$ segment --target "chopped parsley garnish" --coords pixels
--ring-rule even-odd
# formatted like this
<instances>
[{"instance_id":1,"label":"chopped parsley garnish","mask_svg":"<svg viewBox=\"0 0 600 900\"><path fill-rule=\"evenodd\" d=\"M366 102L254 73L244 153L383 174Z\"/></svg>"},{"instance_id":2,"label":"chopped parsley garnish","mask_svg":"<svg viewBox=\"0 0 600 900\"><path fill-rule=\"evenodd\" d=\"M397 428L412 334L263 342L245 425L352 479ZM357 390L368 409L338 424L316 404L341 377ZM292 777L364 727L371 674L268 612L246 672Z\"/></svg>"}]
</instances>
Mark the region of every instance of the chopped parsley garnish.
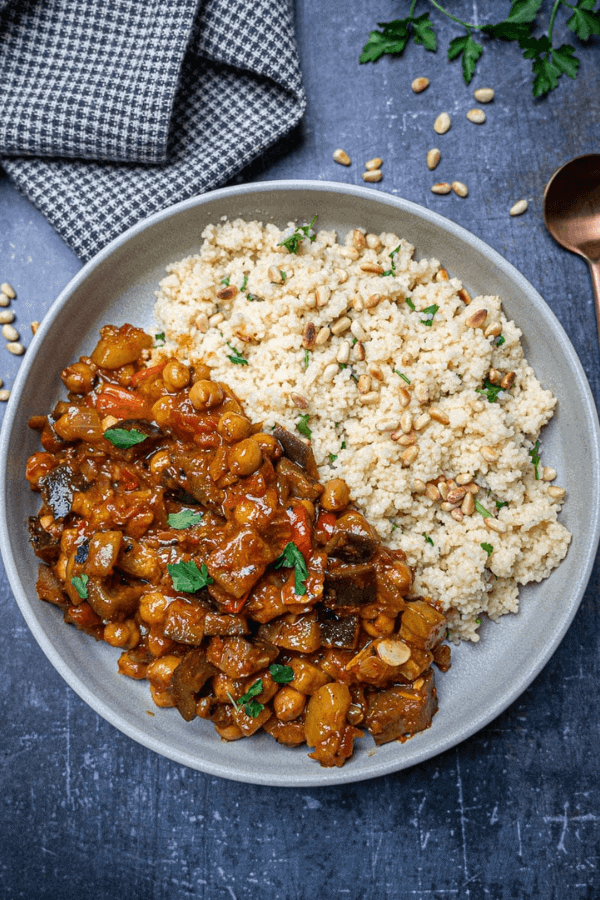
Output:
<instances>
[{"instance_id":1,"label":"chopped parsley garnish","mask_svg":"<svg viewBox=\"0 0 600 900\"><path fill-rule=\"evenodd\" d=\"M87 585L90 577L86 574L82 574L81 576L73 576L71 579L71 583L75 588L80 598L84 599L88 599L88 594Z\"/></svg>"},{"instance_id":2,"label":"chopped parsley garnish","mask_svg":"<svg viewBox=\"0 0 600 900\"><path fill-rule=\"evenodd\" d=\"M228 358L232 363L242 365L248 365L248 361L243 357L239 351L228 342L226 342L228 347L232 350L234 355L228 355Z\"/></svg>"},{"instance_id":3,"label":"chopped parsley garnish","mask_svg":"<svg viewBox=\"0 0 600 900\"><path fill-rule=\"evenodd\" d=\"M337 458L337 454L329 453L329 461L331 465Z\"/></svg>"},{"instance_id":4,"label":"chopped parsley garnish","mask_svg":"<svg viewBox=\"0 0 600 900\"><path fill-rule=\"evenodd\" d=\"M304 370L306 371L308 367L310 359L310 351L307 349L305 349L304 358Z\"/></svg>"},{"instance_id":5,"label":"chopped parsley garnish","mask_svg":"<svg viewBox=\"0 0 600 900\"><path fill-rule=\"evenodd\" d=\"M230 277L229 275L224 278L220 282L222 285L229 286L230 282Z\"/></svg>"},{"instance_id":6,"label":"chopped parsley garnish","mask_svg":"<svg viewBox=\"0 0 600 900\"><path fill-rule=\"evenodd\" d=\"M541 459L539 451L539 440L537 440L533 448L529 452L534 467L535 475L535 479L539 481L539 464Z\"/></svg>"},{"instance_id":7,"label":"chopped parsley garnish","mask_svg":"<svg viewBox=\"0 0 600 900\"><path fill-rule=\"evenodd\" d=\"M497 340L496 342L496 346L502 346L505 342L505 337L501 335L500 335Z\"/></svg>"},{"instance_id":8,"label":"chopped parsley garnish","mask_svg":"<svg viewBox=\"0 0 600 900\"><path fill-rule=\"evenodd\" d=\"M404 374L397 370L394 370L396 374L408 384L411 384L411 380Z\"/></svg>"},{"instance_id":9,"label":"chopped parsley garnish","mask_svg":"<svg viewBox=\"0 0 600 900\"><path fill-rule=\"evenodd\" d=\"M181 561L174 564L167 564L167 569L171 577L174 589L189 593L194 593L213 583L214 580L209 576L206 564L203 563L199 569L194 561L187 562Z\"/></svg>"},{"instance_id":10,"label":"chopped parsley garnish","mask_svg":"<svg viewBox=\"0 0 600 900\"><path fill-rule=\"evenodd\" d=\"M287 280L287 276L288 277L286 272L282 270L280 270L280 274L282 278L282 282L285 284Z\"/></svg>"},{"instance_id":11,"label":"chopped parsley garnish","mask_svg":"<svg viewBox=\"0 0 600 900\"><path fill-rule=\"evenodd\" d=\"M253 699L263 691L263 683L262 679L258 679L238 701L234 700L230 697L235 707L239 710L243 710L250 718L256 718L264 708L264 705Z\"/></svg>"},{"instance_id":12,"label":"chopped parsley garnish","mask_svg":"<svg viewBox=\"0 0 600 900\"><path fill-rule=\"evenodd\" d=\"M346 449L346 442L344 441L342 441L341 445L341 449Z\"/></svg>"},{"instance_id":13,"label":"chopped parsley garnish","mask_svg":"<svg viewBox=\"0 0 600 900\"><path fill-rule=\"evenodd\" d=\"M494 549L494 547L490 544L484 542L480 544L481 548L485 551L488 557L493 553Z\"/></svg>"},{"instance_id":14,"label":"chopped parsley garnish","mask_svg":"<svg viewBox=\"0 0 600 900\"><path fill-rule=\"evenodd\" d=\"M164 345L165 341L165 332L161 332L163 333L155 334L154 339L155 337L155 341L159 341L163 343Z\"/></svg>"},{"instance_id":15,"label":"chopped parsley garnish","mask_svg":"<svg viewBox=\"0 0 600 900\"><path fill-rule=\"evenodd\" d=\"M340 370L344 370L344 369L348 368L348 364L344 363L338 363Z\"/></svg>"},{"instance_id":16,"label":"chopped parsley garnish","mask_svg":"<svg viewBox=\"0 0 600 900\"><path fill-rule=\"evenodd\" d=\"M189 509L184 509L179 512L168 515L168 524L172 527L179 530L186 529L200 523L203 516L203 513Z\"/></svg>"},{"instance_id":17,"label":"chopped parsley garnish","mask_svg":"<svg viewBox=\"0 0 600 900\"><path fill-rule=\"evenodd\" d=\"M396 523L392 522L392 534L396 529L400 528L399 527Z\"/></svg>"},{"instance_id":18,"label":"chopped parsley garnish","mask_svg":"<svg viewBox=\"0 0 600 900\"><path fill-rule=\"evenodd\" d=\"M414 303L411 298L406 298L405 302L413 312L414 311L416 310Z\"/></svg>"},{"instance_id":19,"label":"chopped parsley garnish","mask_svg":"<svg viewBox=\"0 0 600 900\"><path fill-rule=\"evenodd\" d=\"M285 567L294 568L295 578L295 583L294 590L297 595L302 595L306 594L306 589L305 582L308 575L308 571L305 560L303 555L294 542L288 542L283 552L275 561L275 568Z\"/></svg>"},{"instance_id":20,"label":"chopped parsley garnish","mask_svg":"<svg viewBox=\"0 0 600 900\"><path fill-rule=\"evenodd\" d=\"M484 382L484 387L476 389L476 392L486 395L487 398L490 403L496 402L499 394L502 390L499 384L497 385L492 384L487 378Z\"/></svg>"},{"instance_id":21,"label":"chopped parsley garnish","mask_svg":"<svg viewBox=\"0 0 600 900\"><path fill-rule=\"evenodd\" d=\"M309 234L316 220L316 214L308 225L298 226L293 233L289 237L278 244L278 246L285 246L288 251L297 255L301 242L307 237L313 243L316 239L316 234Z\"/></svg>"},{"instance_id":22,"label":"chopped parsley garnish","mask_svg":"<svg viewBox=\"0 0 600 900\"><path fill-rule=\"evenodd\" d=\"M104 437L116 447L120 449L127 449L140 443L147 439L147 435L134 429L129 430L121 428L109 428L104 433Z\"/></svg>"},{"instance_id":23,"label":"chopped parsley garnish","mask_svg":"<svg viewBox=\"0 0 600 900\"><path fill-rule=\"evenodd\" d=\"M421 320L421 324L423 324L427 326L431 326L433 322L433 319L439 308L438 304L434 304L420 311L429 317Z\"/></svg>"},{"instance_id":24,"label":"chopped parsley garnish","mask_svg":"<svg viewBox=\"0 0 600 900\"><path fill-rule=\"evenodd\" d=\"M389 276L395 276L396 273L395 268L395 263L394 256L401 250L401 245L398 245L389 255L391 262L391 269L387 270L382 273L382 277Z\"/></svg>"},{"instance_id":25,"label":"chopped parsley garnish","mask_svg":"<svg viewBox=\"0 0 600 900\"><path fill-rule=\"evenodd\" d=\"M269 671L274 681L279 684L284 684L288 683L294 679L294 672L291 666L274 663L269 665Z\"/></svg>"},{"instance_id":26,"label":"chopped parsley garnish","mask_svg":"<svg viewBox=\"0 0 600 900\"><path fill-rule=\"evenodd\" d=\"M240 289L242 293L243 292L246 290L248 279L248 277L245 273L244 277L243 282Z\"/></svg>"},{"instance_id":27,"label":"chopped parsley garnish","mask_svg":"<svg viewBox=\"0 0 600 900\"><path fill-rule=\"evenodd\" d=\"M492 514L484 507L482 505L476 498L474 501L475 509L485 518L492 517Z\"/></svg>"},{"instance_id":28,"label":"chopped parsley garnish","mask_svg":"<svg viewBox=\"0 0 600 900\"><path fill-rule=\"evenodd\" d=\"M248 292L246 295L248 302L254 302L259 300L262 299Z\"/></svg>"},{"instance_id":29,"label":"chopped parsley garnish","mask_svg":"<svg viewBox=\"0 0 600 900\"><path fill-rule=\"evenodd\" d=\"M476 618L476 620L475 620L477 625L480 625L481 624L481 620L480 618Z\"/></svg>"},{"instance_id":30,"label":"chopped parsley garnish","mask_svg":"<svg viewBox=\"0 0 600 900\"><path fill-rule=\"evenodd\" d=\"M497 509L499 510L504 507L509 505L507 501L495 501Z\"/></svg>"},{"instance_id":31,"label":"chopped parsley garnish","mask_svg":"<svg viewBox=\"0 0 600 900\"><path fill-rule=\"evenodd\" d=\"M423 532L423 538L424 536L426 542L430 544L432 546L434 546L434 543L430 536L428 536L426 532Z\"/></svg>"},{"instance_id":32,"label":"chopped parsley garnish","mask_svg":"<svg viewBox=\"0 0 600 900\"><path fill-rule=\"evenodd\" d=\"M306 437L310 439L312 435L312 431L308 428L308 422L310 418L310 414L309 413L300 415L299 420L296 424L296 430L300 433Z\"/></svg>"},{"instance_id":33,"label":"chopped parsley garnish","mask_svg":"<svg viewBox=\"0 0 600 900\"><path fill-rule=\"evenodd\" d=\"M353 337L351 345L352 349L355 346L358 341L359 340L355 337Z\"/></svg>"}]
</instances>

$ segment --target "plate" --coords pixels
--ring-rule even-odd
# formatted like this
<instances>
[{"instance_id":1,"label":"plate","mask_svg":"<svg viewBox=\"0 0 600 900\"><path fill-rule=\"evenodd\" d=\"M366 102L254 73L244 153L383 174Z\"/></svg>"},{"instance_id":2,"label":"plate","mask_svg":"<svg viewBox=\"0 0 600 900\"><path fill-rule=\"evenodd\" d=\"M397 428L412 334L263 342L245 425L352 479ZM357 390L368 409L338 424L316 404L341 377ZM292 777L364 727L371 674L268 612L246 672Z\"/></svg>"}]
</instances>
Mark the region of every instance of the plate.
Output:
<instances>
[{"instance_id":1,"label":"plate","mask_svg":"<svg viewBox=\"0 0 600 900\"><path fill-rule=\"evenodd\" d=\"M15 382L0 438L0 539L9 580L25 620L46 656L66 681L97 713L135 741L179 763L210 774L244 782L282 786L314 786L354 782L405 769L453 747L491 721L523 692L554 653L576 612L590 576L600 533L600 445L597 415L587 380L572 345L551 310L524 277L489 246L447 219L407 201L365 188L322 182L289 181L237 186L187 200L143 221L111 243L79 272L51 307L30 347ZM37 512L38 500L23 480L26 458L38 448L38 435L27 428L30 415L47 412L65 391L58 375L63 366L96 346L99 328L105 323L151 326L155 292L167 264L198 251L204 226L227 216L284 224L309 220L316 212L319 227L338 229L341 233L360 225L373 232L392 231L415 244L418 257L437 257L450 272L460 277L472 294L499 294L506 313L522 328L525 353L542 383L558 396L557 414L543 433L544 455L559 472L558 481L568 492L561 521L574 533L567 557L545 582L521 589L521 612L484 626L481 644L457 647L450 672L436 675L440 707L431 727L403 744L395 742L376 748L368 736L357 742L355 756L341 769L324 769L308 758L306 748L285 749L265 734L229 744L220 741L211 724L200 719L186 724L177 711L154 708L147 685L117 675L118 651L65 626L57 609L37 599L35 586L37 563L29 545L25 524L27 516Z\"/></svg>"}]
</instances>

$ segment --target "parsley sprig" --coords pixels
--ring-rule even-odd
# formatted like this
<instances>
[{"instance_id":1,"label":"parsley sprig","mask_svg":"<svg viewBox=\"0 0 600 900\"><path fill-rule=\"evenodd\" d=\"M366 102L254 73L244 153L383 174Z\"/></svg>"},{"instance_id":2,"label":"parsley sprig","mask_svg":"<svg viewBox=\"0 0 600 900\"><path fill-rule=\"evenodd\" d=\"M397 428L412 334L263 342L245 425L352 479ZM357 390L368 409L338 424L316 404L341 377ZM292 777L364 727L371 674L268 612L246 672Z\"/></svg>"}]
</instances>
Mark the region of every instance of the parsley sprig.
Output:
<instances>
[{"instance_id":1,"label":"parsley sprig","mask_svg":"<svg viewBox=\"0 0 600 900\"><path fill-rule=\"evenodd\" d=\"M308 569L303 555L294 542L288 542L283 552L275 561L275 568L287 567L294 568L295 578L295 583L294 590L297 595L302 595L306 594L306 589L305 582L308 576Z\"/></svg>"},{"instance_id":2,"label":"parsley sprig","mask_svg":"<svg viewBox=\"0 0 600 900\"><path fill-rule=\"evenodd\" d=\"M534 468L535 475L535 479L539 481L539 466L541 459L539 451L539 440L537 440L533 448L529 452Z\"/></svg>"},{"instance_id":3,"label":"parsley sprig","mask_svg":"<svg viewBox=\"0 0 600 900\"><path fill-rule=\"evenodd\" d=\"M228 347L232 350L232 355L227 355L227 357L232 363L240 365L249 365L248 361L242 356L241 352L236 349L230 342L226 342Z\"/></svg>"},{"instance_id":4,"label":"parsley sprig","mask_svg":"<svg viewBox=\"0 0 600 900\"><path fill-rule=\"evenodd\" d=\"M171 577L174 589L188 593L194 593L213 583L214 580L209 576L206 564L203 563L199 569L194 561L185 562L184 560L173 564L167 564L167 569Z\"/></svg>"},{"instance_id":5,"label":"parsley sprig","mask_svg":"<svg viewBox=\"0 0 600 900\"><path fill-rule=\"evenodd\" d=\"M312 431L308 426L308 422L311 417L309 413L305 414L300 414L299 420L296 424L296 430L304 436L310 439L312 435Z\"/></svg>"},{"instance_id":6,"label":"parsley sprig","mask_svg":"<svg viewBox=\"0 0 600 900\"><path fill-rule=\"evenodd\" d=\"M391 269L387 270L382 273L381 277L391 276L395 276L396 272L395 265L395 261L394 256L401 250L401 245L398 245L395 249L391 251L389 255L391 262Z\"/></svg>"},{"instance_id":7,"label":"parsley sprig","mask_svg":"<svg viewBox=\"0 0 600 900\"><path fill-rule=\"evenodd\" d=\"M477 388L475 392L485 395L490 403L494 403L497 401L499 393L503 390L499 384L492 384L488 379L484 379L484 388Z\"/></svg>"},{"instance_id":8,"label":"parsley sprig","mask_svg":"<svg viewBox=\"0 0 600 900\"><path fill-rule=\"evenodd\" d=\"M135 429L109 428L104 433L104 437L117 448L122 449L127 449L147 440L147 435Z\"/></svg>"},{"instance_id":9,"label":"parsley sprig","mask_svg":"<svg viewBox=\"0 0 600 900\"><path fill-rule=\"evenodd\" d=\"M277 246L284 246L290 253L297 254L301 244L304 239L307 238L313 243L316 239L316 234L309 234L318 216L314 215L311 221L308 225L304 225L298 226L292 234L286 239L280 242Z\"/></svg>"},{"instance_id":10,"label":"parsley sprig","mask_svg":"<svg viewBox=\"0 0 600 900\"><path fill-rule=\"evenodd\" d=\"M192 509L182 509L179 513L173 513L168 515L168 524L173 528L180 530L184 530L200 523L203 517L203 513Z\"/></svg>"},{"instance_id":11,"label":"parsley sprig","mask_svg":"<svg viewBox=\"0 0 600 900\"><path fill-rule=\"evenodd\" d=\"M539 38L533 36L538 24L538 17L544 4L543 0L512 0L510 11L504 20L480 25L465 21L450 13L436 0L429 0L436 10L463 28L465 33L451 40L447 50L448 60L461 60L463 79L467 85L472 79L478 62L484 51L485 42L491 40L517 43L525 60L531 60L533 77L532 92L535 98L544 96L557 87L562 74L574 79L578 74L579 61L571 44L556 44L553 39L558 13L564 7L567 15L566 26L583 44L600 34L600 10L596 10L596 0L577 0L573 3L566 0L552 0L547 27ZM437 38L428 12L414 16L418 0L412 0L408 17L378 24L381 31L372 31L359 59L360 63L375 62L384 54L401 56L411 38L431 53L437 50Z\"/></svg>"},{"instance_id":12,"label":"parsley sprig","mask_svg":"<svg viewBox=\"0 0 600 900\"><path fill-rule=\"evenodd\" d=\"M78 594L80 598L84 599L88 599L88 592L87 585L90 577L86 574L82 574L81 576L74 576L71 578L71 582Z\"/></svg>"}]
</instances>

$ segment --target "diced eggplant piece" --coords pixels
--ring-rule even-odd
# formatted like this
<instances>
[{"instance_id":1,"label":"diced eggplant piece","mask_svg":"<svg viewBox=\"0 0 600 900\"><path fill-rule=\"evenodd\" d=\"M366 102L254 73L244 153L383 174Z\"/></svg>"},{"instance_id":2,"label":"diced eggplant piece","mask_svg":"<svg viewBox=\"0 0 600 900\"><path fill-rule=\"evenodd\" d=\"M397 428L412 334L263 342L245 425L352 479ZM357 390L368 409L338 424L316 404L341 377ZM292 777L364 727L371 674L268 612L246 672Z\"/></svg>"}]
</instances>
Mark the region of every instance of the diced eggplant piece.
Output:
<instances>
[{"instance_id":1,"label":"diced eggplant piece","mask_svg":"<svg viewBox=\"0 0 600 900\"><path fill-rule=\"evenodd\" d=\"M282 617L271 623L260 626L258 633L260 637L284 649L296 651L302 653L312 653L319 649L321 642L321 631L315 612L304 615L290 615Z\"/></svg>"},{"instance_id":2,"label":"diced eggplant piece","mask_svg":"<svg viewBox=\"0 0 600 900\"><path fill-rule=\"evenodd\" d=\"M430 670L413 684L392 687L385 691L371 693L368 697L368 707L364 724L373 736L377 746L391 741L405 738L428 728L438 707L436 690L433 672Z\"/></svg>"},{"instance_id":3,"label":"diced eggplant piece","mask_svg":"<svg viewBox=\"0 0 600 900\"><path fill-rule=\"evenodd\" d=\"M326 548L328 555L333 556L348 564L364 564L370 562L380 544L377 540L367 535L350 531L341 531L334 533Z\"/></svg>"},{"instance_id":4,"label":"diced eggplant piece","mask_svg":"<svg viewBox=\"0 0 600 900\"><path fill-rule=\"evenodd\" d=\"M355 607L373 602L376 597L376 580L374 567L368 563L359 565L339 565L328 567L325 578L325 584L324 597L326 605L333 607Z\"/></svg>"},{"instance_id":5,"label":"diced eggplant piece","mask_svg":"<svg viewBox=\"0 0 600 900\"><path fill-rule=\"evenodd\" d=\"M207 659L221 671L233 678L239 678L248 676L268 667L269 664L275 660L279 653L278 648L268 641L258 640L251 642L242 637L233 636L229 637L212 637L207 653Z\"/></svg>"},{"instance_id":6,"label":"diced eggplant piece","mask_svg":"<svg viewBox=\"0 0 600 900\"><path fill-rule=\"evenodd\" d=\"M211 577L228 593L238 599L242 598L256 583L266 570L267 565L275 560L278 554L278 547L274 551L251 527L244 527L235 530L207 557L206 564Z\"/></svg>"},{"instance_id":7,"label":"diced eggplant piece","mask_svg":"<svg viewBox=\"0 0 600 900\"><path fill-rule=\"evenodd\" d=\"M444 639L447 629L447 620L445 616L429 603L421 599L407 602L406 608L402 614L401 627L401 635L404 640L423 649L430 649L438 644Z\"/></svg>"},{"instance_id":8,"label":"diced eggplant piece","mask_svg":"<svg viewBox=\"0 0 600 900\"><path fill-rule=\"evenodd\" d=\"M147 438L156 439L162 439L164 435L160 428L155 424L143 419L130 418L130 419L121 420L113 427L130 431L134 430L144 434ZM144 447L149 446L146 440Z\"/></svg>"},{"instance_id":9,"label":"diced eggplant piece","mask_svg":"<svg viewBox=\"0 0 600 900\"><path fill-rule=\"evenodd\" d=\"M60 538L54 537L43 528L40 522L39 516L31 517L28 520L28 525L30 536L30 542L35 554L46 563L50 564L57 561L60 553Z\"/></svg>"},{"instance_id":10,"label":"diced eggplant piece","mask_svg":"<svg viewBox=\"0 0 600 900\"><path fill-rule=\"evenodd\" d=\"M284 452L288 459L295 463L309 475L313 479L318 480L319 476L317 467L313 452L311 447L286 429L277 425L273 431L273 435L283 447Z\"/></svg>"},{"instance_id":11,"label":"diced eggplant piece","mask_svg":"<svg viewBox=\"0 0 600 900\"><path fill-rule=\"evenodd\" d=\"M45 565L40 565L38 569L38 578L36 582L36 589L39 599L52 603L60 608L65 609L69 606L69 600L62 587L61 583L54 573L52 569Z\"/></svg>"},{"instance_id":12,"label":"diced eggplant piece","mask_svg":"<svg viewBox=\"0 0 600 900\"><path fill-rule=\"evenodd\" d=\"M284 457L277 462L276 468L279 493L282 498L291 496L302 499L307 499L314 502L323 492L323 486L314 478L310 476L297 465Z\"/></svg>"},{"instance_id":13,"label":"diced eggplant piece","mask_svg":"<svg viewBox=\"0 0 600 900\"><path fill-rule=\"evenodd\" d=\"M278 742L287 746L297 746L305 742L304 721L304 717L298 718L289 722L282 722L274 715L264 723L263 729L273 737Z\"/></svg>"},{"instance_id":14,"label":"diced eggplant piece","mask_svg":"<svg viewBox=\"0 0 600 900\"><path fill-rule=\"evenodd\" d=\"M214 666L207 661L205 651L198 649L192 649L187 652L179 666L174 671L172 682L172 692L175 705L184 719L190 722L196 715L197 696L204 686L207 680L213 676L217 671Z\"/></svg>"},{"instance_id":15,"label":"diced eggplant piece","mask_svg":"<svg viewBox=\"0 0 600 900\"><path fill-rule=\"evenodd\" d=\"M90 606L103 622L116 622L123 621L136 611L139 598L146 588L143 584L133 586L127 585L119 585L109 588L102 580L95 578L90 578L87 584L88 600Z\"/></svg>"},{"instance_id":16,"label":"diced eggplant piece","mask_svg":"<svg viewBox=\"0 0 600 900\"><path fill-rule=\"evenodd\" d=\"M123 536L121 531L106 531L95 533L89 542L86 566L87 575L105 577L111 574L119 553ZM81 558L80 550L78 546L76 556Z\"/></svg>"},{"instance_id":17,"label":"diced eggplant piece","mask_svg":"<svg viewBox=\"0 0 600 900\"><path fill-rule=\"evenodd\" d=\"M201 452L187 452L173 449L170 453L170 465L162 472L161 483L166 489L175 493L183 491L192 498L192 502L198 503L215 512L222 514L222 506L225 496L224 491L216 487L210 476L206 455Z\"/></svg>"},{"instance_id":18,"label":"diced eggplant piece","mask_svg":"<svg viewBox=\"0 0 600 900\"><path fill-rule=\"evenodd\" d=\"M360 624L358 616L354 615L339 617L328 610L322 610L319 615L319 623L321 631L321 641L322 645L329 648L350 649L356 648L358 640L360 628Z\"/></svg>"},{"instance_id":19,"label":"diced eggplant piece","mask_svg":"<svg viewBox=\"0 0 600 900\"><path fill-rule=\"evenodd\" d=\"M314 693L325 684L330 681L330 677L324 671L314 664L307 660L301 657L293 657L289 663L294 673L294 678L289 684L301 693L309 695Z\"/></svg>"},{"instance_id":20,"label":"diced eggplant piece","mask_svg":"<svg viewBox=\"0 0 600 900\"><path fill-rule=\"evenodd\" d=\"M205 636L225 635L241 635L245 634L249 631L247 619L243 616L236 615L218 614L210 611L206 613L204 625L204 632Z\"/></svg>"},{"instance_id":21,"label":"diced eggplant piece","mask_svg":"<svg viewBox=\"0 0 600 900\"><path fill-rule=\"evenodd\" d=\"M173 640L186 644L199 645L204 637L204 620L207 610L198 603L188 603L182 600L175 600L169 605L163 627L164 634Z\"/></svg>"},{"instance_id":22,"label":"diced eggplant piece","mask_svg":"<svg viewBox=\"0 0 600 900\"><path fill-rule=\"evenodd\" d=\"M127 323L119 327L111 325L104 326L100 331L101 338L92 353L92 361L97 365L107 369L114 370L128 364L138 361L142 355L142 351L152 347L153 342L152 337L141 330Z\"/></svg>"},{"instance_id":23,"label":"diced eggplant piece","mask_svg":"<svg viewBox=\"0 0 600 900\"><path fill-rule=\"evenodd\" d=\"M309 756L325 767L342 766L348 757L352 755L354 738L360 736L361 732L348 723L347 718L352 702L350 691L346 684L328 683L321 688L311 697L306 711L305 730L307 744L315 749Z\"/></svg>"},{"instance_id":24,"label":"diced eggplant piece","mask_svg":"<svg viewBox=\"0 0 600 900\"><path fill-rule=\"evenodd\" d=\"M86 483L80 474L75 474L69 466L63 465L55 468L39 481L41 494L45 502L52 510L55 519L61 519L68 515L71 510L74 492L83 490Z\"/></svg>"}]
</instances>

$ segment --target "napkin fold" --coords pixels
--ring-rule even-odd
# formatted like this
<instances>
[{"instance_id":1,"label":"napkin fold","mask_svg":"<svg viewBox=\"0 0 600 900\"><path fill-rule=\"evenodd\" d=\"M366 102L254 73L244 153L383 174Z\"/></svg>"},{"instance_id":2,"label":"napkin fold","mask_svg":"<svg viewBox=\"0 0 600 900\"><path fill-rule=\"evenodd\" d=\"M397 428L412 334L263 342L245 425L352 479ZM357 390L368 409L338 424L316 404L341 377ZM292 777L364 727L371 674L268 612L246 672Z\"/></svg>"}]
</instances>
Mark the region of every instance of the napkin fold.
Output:
<instances>
[{"instance_id":1,"label":"napkin fold","mask_svg":"<svg viewBox=\"0 0 600 900\"><path fill-rule=\"evenodd\" d=\"M297 124L306 106L294 33L292 0L80 0L0 0L0 162L13 182L38 207L73 250L86 261L112 239L139 220L178 201L221 185Z\"/></svg>"}]
</instances>

